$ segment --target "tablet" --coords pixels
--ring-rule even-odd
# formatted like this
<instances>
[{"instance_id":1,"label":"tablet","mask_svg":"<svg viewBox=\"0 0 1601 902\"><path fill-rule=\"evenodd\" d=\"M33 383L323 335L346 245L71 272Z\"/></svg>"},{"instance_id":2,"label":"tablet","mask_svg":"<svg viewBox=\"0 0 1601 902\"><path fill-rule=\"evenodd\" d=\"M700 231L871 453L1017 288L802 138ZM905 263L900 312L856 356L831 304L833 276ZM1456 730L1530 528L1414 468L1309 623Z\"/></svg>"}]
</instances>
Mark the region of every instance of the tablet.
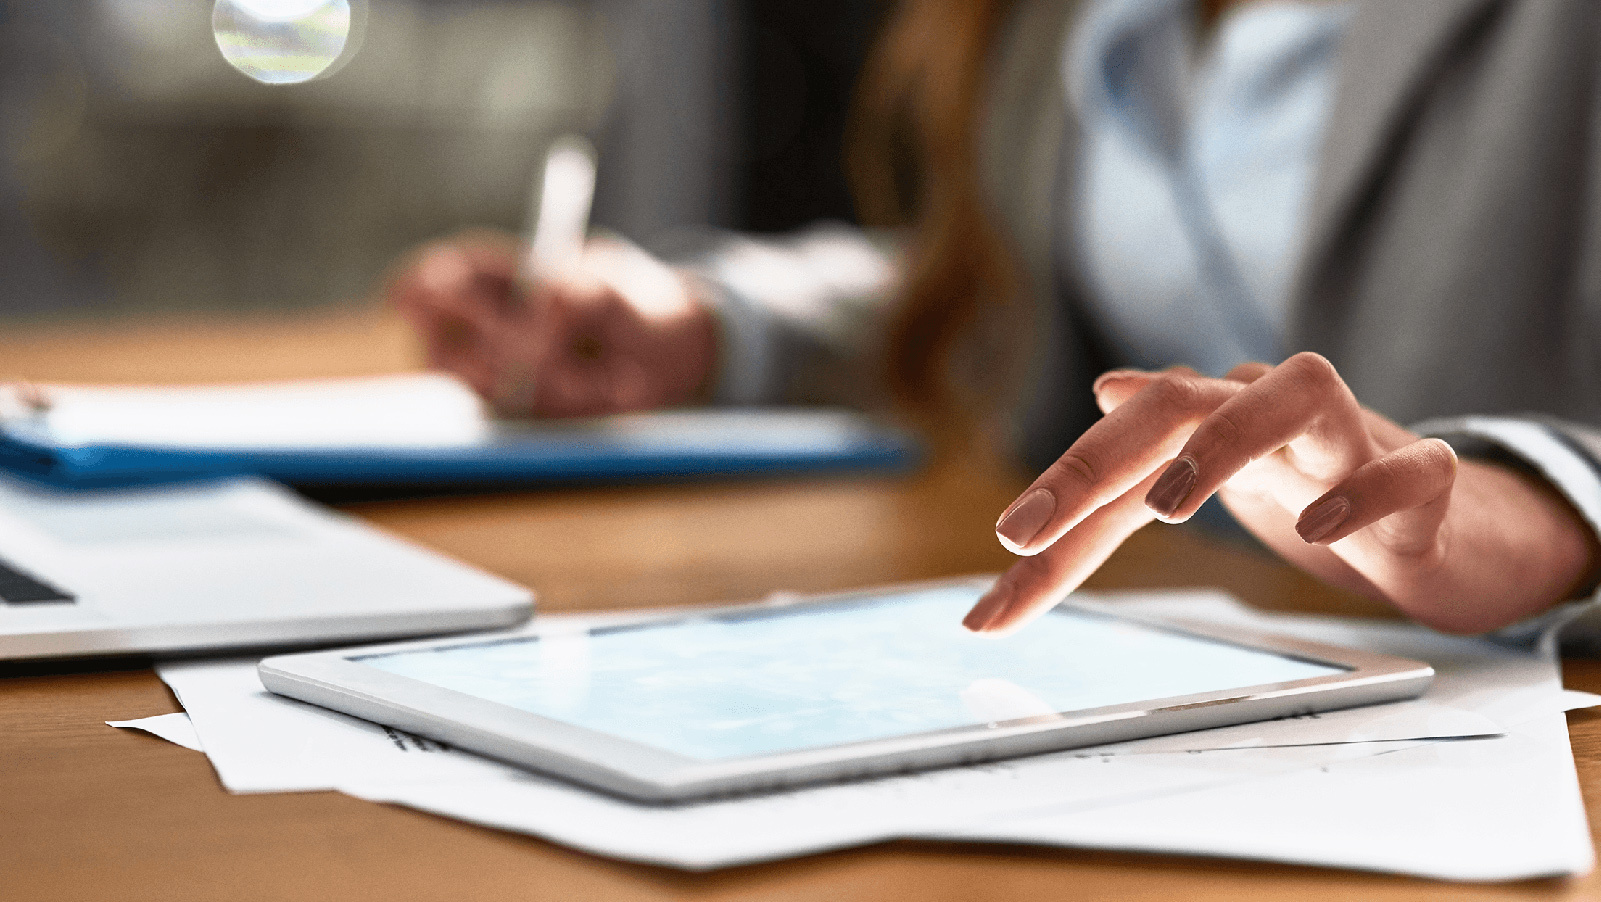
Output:
<instances>
[{"instance_id":1,"label":"tablet","mask_svg":"<svg viewBox=\"0 0 1601 902\"><path fill-rule=\"evenodd\" d=\"M1415 697L1425 689L1434 672L1418 662L1219 626L1129 618L1110 605L1066 603L1014 634L999 639L966 632L960 619L993 580L970 579L796 600L708 609L624 622L538 624L512 635L464 637L268 658L258 668L266 689L635 799L666 801L975 762Z\"/></svg>"}]
</instances>

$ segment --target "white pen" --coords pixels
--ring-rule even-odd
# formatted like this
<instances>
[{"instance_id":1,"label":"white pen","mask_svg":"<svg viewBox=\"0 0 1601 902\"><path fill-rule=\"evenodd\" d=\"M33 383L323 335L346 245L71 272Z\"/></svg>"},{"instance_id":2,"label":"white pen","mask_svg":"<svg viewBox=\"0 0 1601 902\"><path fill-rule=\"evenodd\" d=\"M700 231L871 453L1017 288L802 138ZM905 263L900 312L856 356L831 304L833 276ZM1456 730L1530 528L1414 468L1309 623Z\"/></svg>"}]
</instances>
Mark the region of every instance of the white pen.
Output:
<instances>
[{"instance_id":1,"label":"white pen","mask_svg":"<svg viewBox=\"0 0 1601 902\"><path fill-rule=\"evenodd\" d=\"M590 142L578 135L564 135L552 143L542 167L534 176L530 190L528 222L525 231L526 243L519 267L519 276L525 285L532 286L549 275L572 269L580 259L586 235L596 176L596 153ZM502 413L526 414L534 404L536 379L525 362L513 355L503 361L492 394L493 403Z\"/></svg>"},{"instance_id":2,"label":"white pen","mask_svg":"<svg viewBox=\"0 0 1601 902\"><path fill-rule=\"evenodd\" d=\"M526 281L533 282L543 273L558 272L574 265L580 257L587 229L596 176L596 153L589 141L577 135L564 135L552 143L542 170L533 183L525 254L520 272Z\"/></svg>"}]
</instances>

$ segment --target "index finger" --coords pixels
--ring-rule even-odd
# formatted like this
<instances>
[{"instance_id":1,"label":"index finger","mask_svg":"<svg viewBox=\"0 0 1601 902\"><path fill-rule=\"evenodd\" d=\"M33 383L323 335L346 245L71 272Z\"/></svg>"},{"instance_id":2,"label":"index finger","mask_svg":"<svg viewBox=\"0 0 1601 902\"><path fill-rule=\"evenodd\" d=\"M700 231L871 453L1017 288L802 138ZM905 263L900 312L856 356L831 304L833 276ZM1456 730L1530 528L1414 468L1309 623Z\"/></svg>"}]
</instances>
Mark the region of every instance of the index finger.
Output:
<instances>
[{"instance_id":1,"label":"index finger","mask_svg":"<svg viewBox=\"0 0 1601 902\"><path fill-rule=\"evenodd\" d=\"M965 627L977 633L1003 633L1013 631L1063 600L1106 560L1134 532L1156 518L1143 499L1157 475L1153 473L1112 502L1098 509L1060 540L1037 555L1017 561L976 604L962 622Z\"/></svg>"},{"instance_id":2,"label":"index finger","mask_svg":"<svg viewBox=\"0 0 1601 902\"><path fill-rule=\"evenodd\" d=\"M1154 376L1148 385L1093 425L1004 512L996 525L997 537L1013 553L1033 555L1052 545L1093 512L1125 494L1178 452L1193 427L1242 388L1240 383L1204 378L1189 373L1170 371Z\"/></svg>"}]
</instances>

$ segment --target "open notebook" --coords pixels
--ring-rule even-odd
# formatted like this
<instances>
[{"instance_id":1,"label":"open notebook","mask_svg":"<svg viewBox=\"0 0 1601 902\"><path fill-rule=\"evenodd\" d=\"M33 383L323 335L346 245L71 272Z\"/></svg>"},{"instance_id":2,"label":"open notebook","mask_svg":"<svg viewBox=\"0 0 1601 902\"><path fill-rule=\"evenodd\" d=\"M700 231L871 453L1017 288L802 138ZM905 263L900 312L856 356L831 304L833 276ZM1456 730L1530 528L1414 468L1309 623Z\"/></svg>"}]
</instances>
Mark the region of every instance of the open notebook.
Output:
<instances>
[{"instance_id":1,"label":"open notebook","mask_svg":"<svg viewBox=\"0 0 1601 902\"><path fill-rule=\"evenodd\" d=\"M909 435L849 411L816 408L680 410L565 421L504 422L487 419L477 398L461 383L441 374L409 374L370 378L188 387L8 386L0 390L0 467L36 480L67 487L117 486L224 475L254 474L309 488L379 486L454 488L687 478L766 473L905 468L915 462L918 448Z\"/></svg>"}]
</instances>

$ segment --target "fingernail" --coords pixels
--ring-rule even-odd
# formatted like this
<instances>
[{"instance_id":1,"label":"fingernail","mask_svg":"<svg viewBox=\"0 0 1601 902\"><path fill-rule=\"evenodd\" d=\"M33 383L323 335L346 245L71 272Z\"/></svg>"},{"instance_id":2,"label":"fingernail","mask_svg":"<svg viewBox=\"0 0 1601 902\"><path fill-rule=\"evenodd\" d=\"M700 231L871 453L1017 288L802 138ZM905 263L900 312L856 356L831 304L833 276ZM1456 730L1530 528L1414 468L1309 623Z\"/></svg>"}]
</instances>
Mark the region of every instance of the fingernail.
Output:
<instances>
[{"instance_id":1,"label":"fingernail","mask_svg":"<svg viewBox=\"0 0 1601 902\"><path fill-rule=\"evenodd\" d=\"M1022 548L1040 532L1055 511L1056 503L1054 496L1048 489L1040 488L1029 493L1006 513L996 525L996 532L999 539L1015 552Z\"/></svg>"},{"instance_id":2,"label":"fingernail","mask_svg":"<svg viewBox=\"0 0 1601 902\"><path fill-rule=\"evenodd\" d=\"M1146 505L1164 518L1171 517L1187 498L1192 490L1197 479L1197 470L1193 461L1186 457L1179 457L1169 464L1167 468L1152 487L1145 499Z\"/></svg>"},{"instance_id":3,"label":"fingernail","mask_svg":"<svg viewBox=\"0 0 1601 902\"><path fill-rule=\"evenodd\" d=\"M989 625L999 619L1009 605L1011 594L1009 590L997 584L981 598L964 618L962 623L965 628L974 633L984 632Z\"/></svg>"},{"instance_id":4,"label":"fingernail","mask_svg":"<svg viewBox=\"0 0 1601 902\"><path fill-rule=\"evenodd\" d=\"M1335 496L1318 502L1303 512L1296 525L1296 530L1305 542L1315 544L1330 534L1346 520L1350 511L1349 501L1344 496Z\"/></svg>"}]
</instances>

